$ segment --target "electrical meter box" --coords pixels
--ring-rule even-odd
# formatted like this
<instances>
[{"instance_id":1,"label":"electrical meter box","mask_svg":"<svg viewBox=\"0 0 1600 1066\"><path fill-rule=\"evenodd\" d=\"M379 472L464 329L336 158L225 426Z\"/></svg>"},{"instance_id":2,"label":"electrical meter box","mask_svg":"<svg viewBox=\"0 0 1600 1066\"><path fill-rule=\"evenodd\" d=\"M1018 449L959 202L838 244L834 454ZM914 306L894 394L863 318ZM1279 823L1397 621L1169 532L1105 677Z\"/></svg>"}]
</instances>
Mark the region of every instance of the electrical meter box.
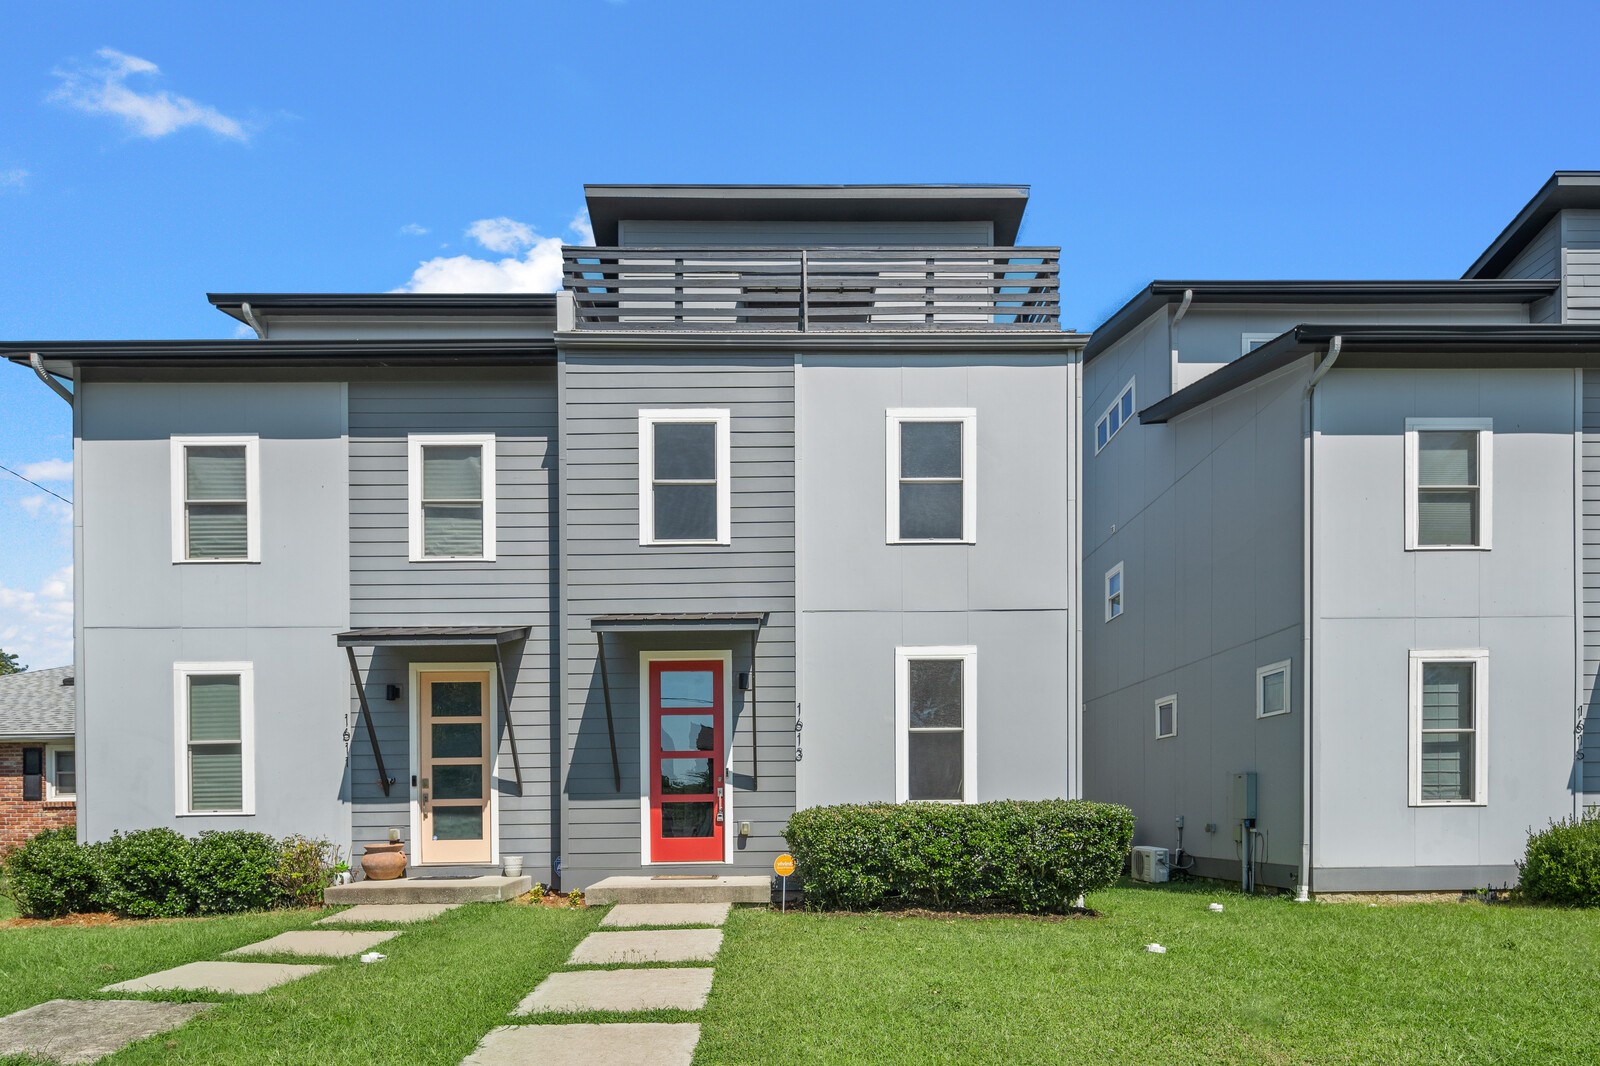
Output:
<instances>
[{"instance_id":1,"label":"electrical meter box","mask_svg":"<svg viewBox=\"0 0 1600 1066\"><path fill-rule=\"evenodd\" d=\"M1236 826L1243 821L1255 821L1258 817L1258 780L1256 772L1240 772L1231 774L1230 821Z\"/></svg>"}]
</instances>

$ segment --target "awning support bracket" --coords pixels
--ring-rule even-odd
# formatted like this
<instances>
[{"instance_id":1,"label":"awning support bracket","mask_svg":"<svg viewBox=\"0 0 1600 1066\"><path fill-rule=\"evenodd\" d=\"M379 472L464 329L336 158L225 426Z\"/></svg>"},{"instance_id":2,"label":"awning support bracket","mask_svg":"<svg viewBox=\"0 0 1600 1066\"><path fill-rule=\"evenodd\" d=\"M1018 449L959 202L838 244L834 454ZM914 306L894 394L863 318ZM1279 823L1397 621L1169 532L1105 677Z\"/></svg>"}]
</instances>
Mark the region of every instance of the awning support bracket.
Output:
<instances>
[{"instance_id":1,"label":"awning support bracket","mask_svg":"<svg viewBox=\"0 0 1600 1066\"><path fill-rule=\"evenodd\" d=\"M351 645L346 647L350 670L355 685L361 712L377 767L381 787L385 796L389 796L393 780L387 773L377 737L354 649Z\"/></svg>"},{"instance_id":2,"label":"awning support bracket","mask_svg":"<svg viewBox=\"0 0 1600 1066\"><path fill-rule=\"evenodd\" d=\"M613 770L615 791L620 794L621 790L621 775L616 743L611 695L609 683L604 633L596 633L598 648L598 656L606 717L609 744Z\"/></svg>"},{"instance_id":3,"label":"awning support bracket","mask_svg":"<svg viewBox=\"0 0 1600 1066\"><path fill-rule=\"evenodd\" d=\"M495 645L498 684L508 741L510 745L516 784L516 795L523 796L523 779L513 721L511 696L503 652L504 643L497 641Z\"/></svg>"}]
</instances>

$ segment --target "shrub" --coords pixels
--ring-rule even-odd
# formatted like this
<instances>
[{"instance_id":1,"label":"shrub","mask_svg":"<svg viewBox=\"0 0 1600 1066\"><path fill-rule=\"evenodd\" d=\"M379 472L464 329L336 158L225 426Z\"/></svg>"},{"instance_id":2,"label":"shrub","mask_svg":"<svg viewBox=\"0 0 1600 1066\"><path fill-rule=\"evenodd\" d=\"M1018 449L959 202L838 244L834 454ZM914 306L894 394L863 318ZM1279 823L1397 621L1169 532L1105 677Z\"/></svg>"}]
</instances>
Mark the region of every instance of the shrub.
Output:
<instances>
[{"instance_id":1,"label":"shrub","mask_svg":"<svg viewBox=\"0 0 1600 1066\"><path fill-rule=\"evenodd\" d=\"M66 826L42 832L10 851L5 860L5 873L10 892L21 914L28 917L47 918L99 909L101 880L93 851L77 844L75 826Z\"/></svg>"},{"instance_id":2,"label":"shrub","mask_svg":"<svg viewBox=\"0 0 1600 1066\"><path fill-rule=\"evenodd\" d=\"M1600 817L1590 814L1578 819L1570 818L1551 822L1547 829L1536 832L1530 830L1524 860L1518 863L1522 893L1529 899L1558 904L1582 906L1600 906Z\"/></svg>"},{"instance_id":3,"label":"shrub","mask_svg":"<svg viewBox=\"0 0 1600 1066\"><path fill-rule=\"evenodd\" d=\"M155 828L132 832L126 835L115 834L108 840L94 846L105 883L105 903L113 912L126 917L174 917L194 913L197 908L190 871L195 849L194 842L169 829Z\"/></svg>"},{"instance_id":4,"label":"shrub","mask_svg":"<svg viewBox=\"0 0 1600 1066\"><path fill-rule=\"evenodd\" d=\"M245 831L203 831L193 846L187 872L187 892L198 914L220 914L267 909L275 906L283 895L276 877L282 854L281 846L269 835Z\"/></svg>"},{"instance_id":5,"label":"shrub","mask_svg":"<svg viewBox=\"0 0 1600 1066\"><path fill-rule=\"evenodd\" d=\"M1003 801L969 805L918 803L823 807L796 812L784 831L796 859L808 905L838 908L872 908L890 904L905 906L1002 908L1026 912L1058 912L1068 910L1081 895L1115 883L1132 842L1134 815L1127 807L1079 800L1043 801Z\"/></svg>"},{"instance_id":6,"label":"shrub","mask_svg":"<svg viewBox=\"0 0 1600 1066\"><path fill-rule=\"evenodd\" d=\"M277 859L272 878L281 905L299 907L315 906L322 902L322 891L331 883L334 871L341 866L337 847L325 839L289 836L277 845Z\"/></svg>"}]
</instances>

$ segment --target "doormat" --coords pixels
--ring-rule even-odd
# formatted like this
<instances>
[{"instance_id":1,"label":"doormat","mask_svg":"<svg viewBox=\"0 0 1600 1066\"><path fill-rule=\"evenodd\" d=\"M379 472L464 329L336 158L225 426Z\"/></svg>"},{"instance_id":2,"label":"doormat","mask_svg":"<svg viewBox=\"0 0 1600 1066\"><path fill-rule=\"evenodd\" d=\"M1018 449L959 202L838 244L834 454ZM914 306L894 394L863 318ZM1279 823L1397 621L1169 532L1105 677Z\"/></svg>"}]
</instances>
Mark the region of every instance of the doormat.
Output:
<instances>
[{"instance_id":1,"label":"doormat","mask_svg":"<svg viewBox=\"0 0 1600 1066\"><path fill-rule=\"evenodd\" d=\"M704 875L681 874L677 875L653 875L650 880L716 880L719 875Z\"/></svg>"}]
</instances>

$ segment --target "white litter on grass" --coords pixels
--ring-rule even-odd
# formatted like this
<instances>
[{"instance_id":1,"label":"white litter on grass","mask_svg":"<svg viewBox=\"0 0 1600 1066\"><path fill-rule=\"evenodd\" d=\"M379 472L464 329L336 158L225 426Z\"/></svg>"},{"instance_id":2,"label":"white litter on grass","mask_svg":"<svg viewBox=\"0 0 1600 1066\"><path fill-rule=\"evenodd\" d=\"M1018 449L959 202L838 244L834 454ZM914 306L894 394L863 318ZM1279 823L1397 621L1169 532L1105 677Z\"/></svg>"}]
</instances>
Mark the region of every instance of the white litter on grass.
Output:
<instances>
[{"instance_id":1,"label":"white litter on grass","mask_svg":"<svg viewBox=\"0 0 1600 1066\"><path fill-rule=\"evenodd\" d=\"M1167 952L1167 948L1157 943L1150 943L1145 946L1145 950L1149 953L1163 954Z\"/></svg>"},{"instance_id":2,"label":"white litter on grass","mask_svg":"<svg viewBox=\"0 0 1600 1066\"><path fill-rule=\"evenodd\" d=\"M385 960L387 955L374 951L370 951L360 956L361 963L373 963Z\"/></svg>"},{"instance_id":3,"label":"white litter on grass","mask_svg":"<svg viewBox=\"0 0 1600 1066\"><path fill-rule=\"evenodd\" d=\"M1208 910L1212 912L1219 913L1224 912L1224 905L1213 902L1208 905Z\"/></svg>"}]
</instances>

